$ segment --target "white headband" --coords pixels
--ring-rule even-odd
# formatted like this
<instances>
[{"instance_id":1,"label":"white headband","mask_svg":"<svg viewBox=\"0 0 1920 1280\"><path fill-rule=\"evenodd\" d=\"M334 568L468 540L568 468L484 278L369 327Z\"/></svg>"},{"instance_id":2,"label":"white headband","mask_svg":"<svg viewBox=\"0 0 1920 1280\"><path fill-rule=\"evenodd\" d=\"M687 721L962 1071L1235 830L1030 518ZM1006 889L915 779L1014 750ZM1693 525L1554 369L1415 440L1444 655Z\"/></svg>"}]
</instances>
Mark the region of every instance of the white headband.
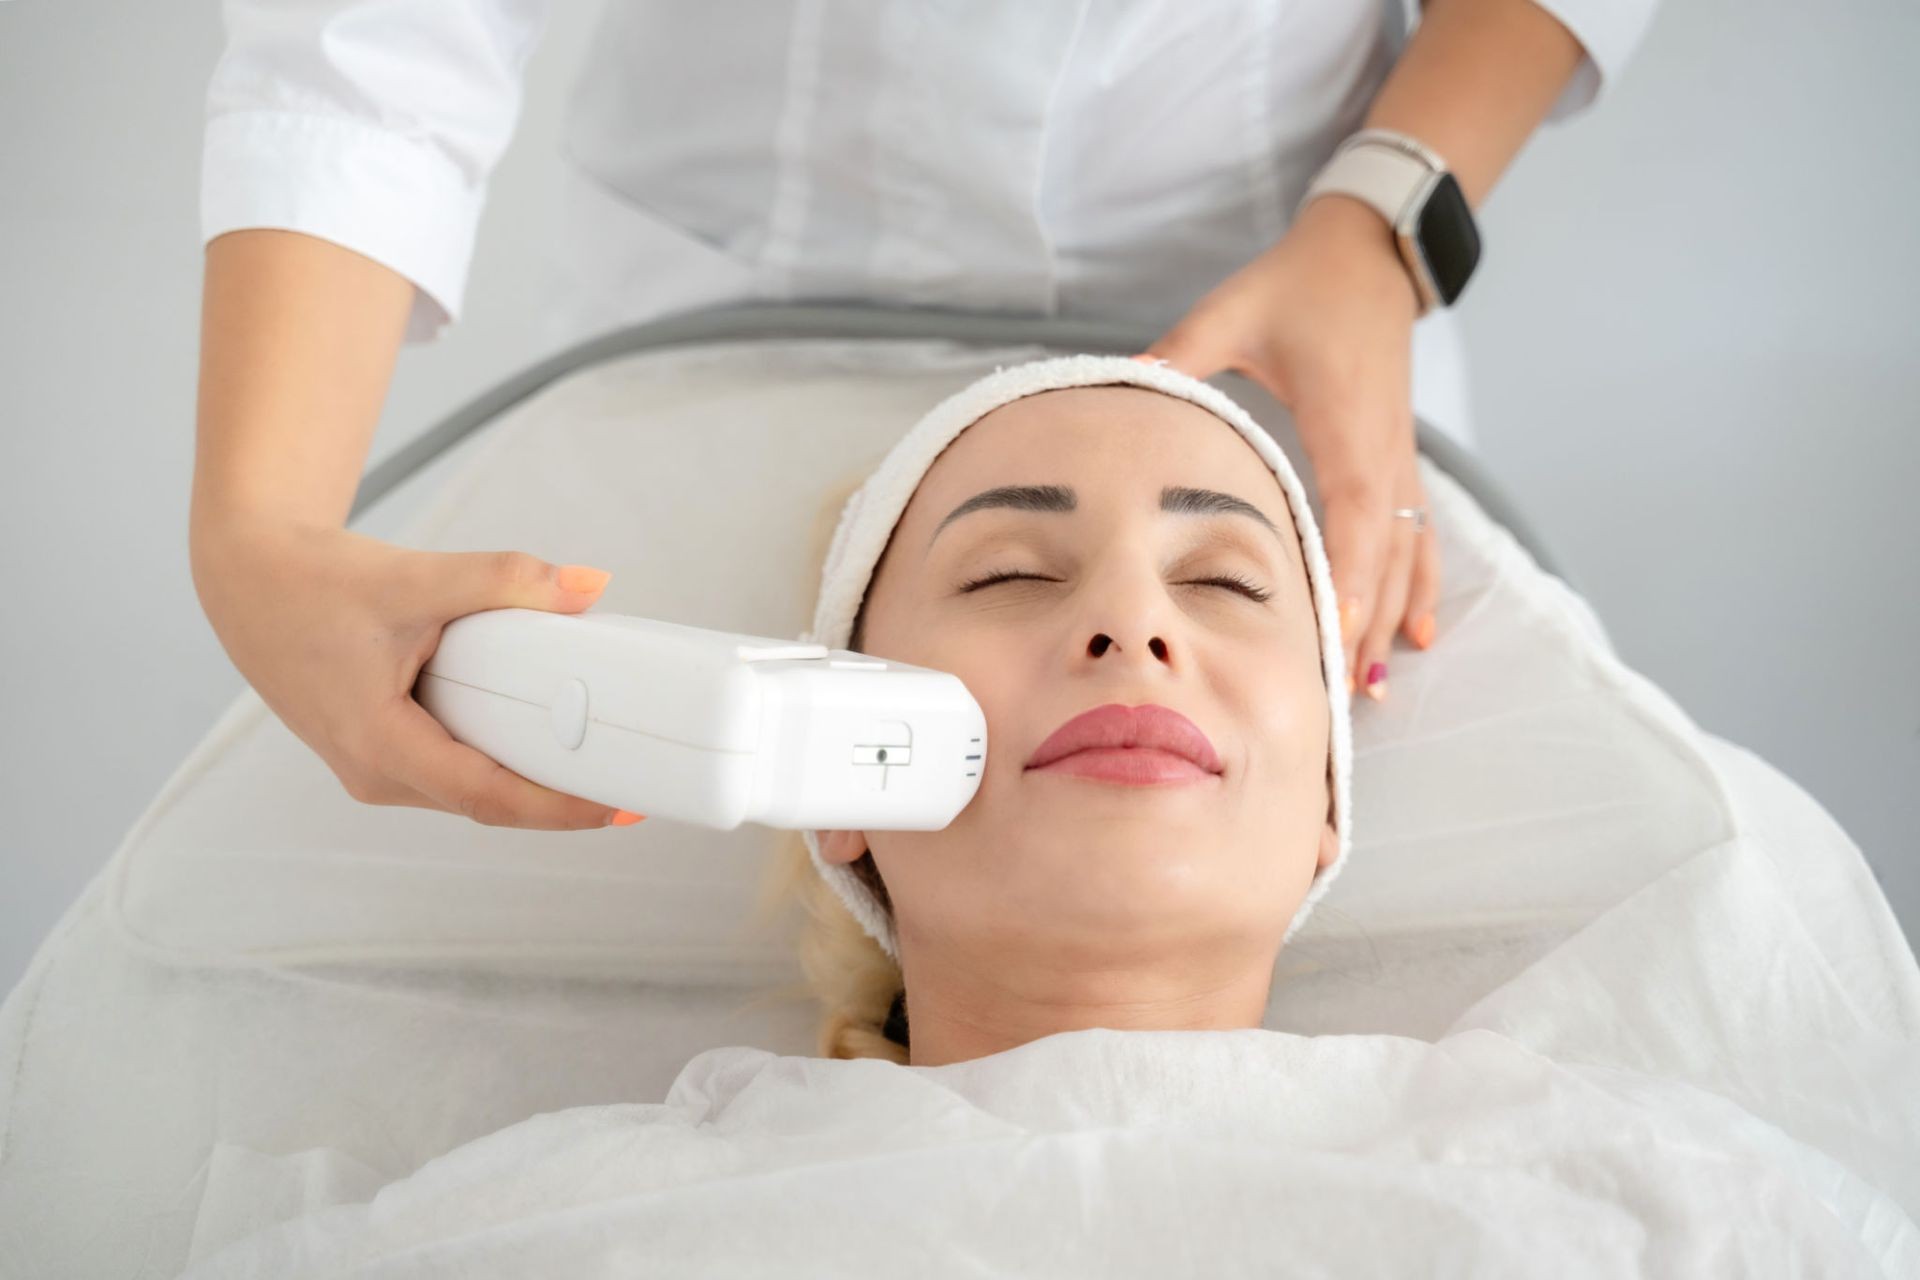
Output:
<instances>
[{"instance_id":1,"label":"white headband","mask_svg":"<svg viewBox=\"0 0 1920 1280\"><path fill-rule=\"evenodd\" d=\"M1287 498L1304 555L1317 616L1324 676L1331 708L1330 769L1338 852L1333 862L1319 870L1282 943L1296 932L1344 865L1350 845L1350 704L1335 592L1320 534L1301 483L1284 453L1238 404L1215 388L1163 364L1149 364L1122 356L1070 355L999 368L936 404L896 445L846 503L825 560L813 627L800 640L845 649L865 592L894 529L927 470L957 435L989 412L1021 398L1056 389L1119 384L1144 387L1196 403L1235 428L1275 473ZM865 929L897 963L899 958L892 920L851 866L828 863L812 830L803 834L815 867Z\"/></svg>"}]
</instances>

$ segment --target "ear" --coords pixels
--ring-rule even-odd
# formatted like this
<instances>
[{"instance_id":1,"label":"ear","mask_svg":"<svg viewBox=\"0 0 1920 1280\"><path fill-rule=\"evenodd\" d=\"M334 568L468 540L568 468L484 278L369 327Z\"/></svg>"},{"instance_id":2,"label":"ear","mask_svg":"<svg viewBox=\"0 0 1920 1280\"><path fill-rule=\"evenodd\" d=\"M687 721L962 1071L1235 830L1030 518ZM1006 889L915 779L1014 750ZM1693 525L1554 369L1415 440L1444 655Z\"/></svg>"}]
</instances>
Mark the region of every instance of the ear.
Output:
<instances>
[{"instance_id":1,"label":"ear","mask_svg":"<svg viewBox=\"0 0 1920 1280\"><path fill-rule=\"evenodd\" d=\"M845 865L857 860L868 848L864 831L834 830L815 831L816 838L819 842L823 859L831 864Z\"/></svg>"}]
</instances>

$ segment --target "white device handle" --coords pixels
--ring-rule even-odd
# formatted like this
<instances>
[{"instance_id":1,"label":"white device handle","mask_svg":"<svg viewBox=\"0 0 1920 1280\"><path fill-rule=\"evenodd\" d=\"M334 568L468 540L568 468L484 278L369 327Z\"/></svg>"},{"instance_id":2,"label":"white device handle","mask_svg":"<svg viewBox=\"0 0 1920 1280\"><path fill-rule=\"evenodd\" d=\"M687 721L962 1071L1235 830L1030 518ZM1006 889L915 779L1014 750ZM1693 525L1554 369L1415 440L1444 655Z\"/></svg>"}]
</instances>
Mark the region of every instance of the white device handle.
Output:
<instances>
[{"instance_id":1,"label":"white device handle","mask_svg":"<svg viewBox=\"0 0 1920 1280\"><path fill-rule=\"evenodd\" d=\"M778 829L943 829L972 799L984 774L987 740L984 714L956 675L815 644L724 632L623 615L502 609L468 615L449 623L415 686L416 697L457 739L544 786L642 814L726 830L748 820Z\"/></svg>"}]
</instances>

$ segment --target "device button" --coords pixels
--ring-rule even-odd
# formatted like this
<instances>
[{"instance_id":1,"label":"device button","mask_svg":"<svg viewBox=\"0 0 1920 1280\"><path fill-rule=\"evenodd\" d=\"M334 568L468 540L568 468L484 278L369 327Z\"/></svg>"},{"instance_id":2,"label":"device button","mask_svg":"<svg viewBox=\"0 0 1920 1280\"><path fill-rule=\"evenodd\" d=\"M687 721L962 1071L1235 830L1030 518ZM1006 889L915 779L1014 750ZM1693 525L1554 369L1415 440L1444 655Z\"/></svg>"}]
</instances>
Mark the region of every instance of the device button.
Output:
<instances>
[{"instance_id":1,"label":"device button","mask_svg":"<svg viewBox=\"0 0 1920 1280\"><path fill-rule=\"evenodd\" d=\"M911 762L911 748L902 746L854 745L852 763L870 765L905 765Z\"/></svg>"},{"instance_id":2,"label":"device button","mask_svg":"<svg viewBox=\"0 0 1920 1280\"><path fill-rule=\"evenodd\" d=\"M551 724L556 740L566 750L576 750L582 745L588 723L588 690L582 681L574 679L564 683L557 692L551 706Z\"/></svg>"},{"instance_id":3,"label":"device button","mask_svg":"<svg viewBox=\"0 0 1920 1280\"><path fill-rule=\"evenodd\" d=\"M911 728L907 722L891 720L869 722L857 736L852 748L852 763L858 765L878 765L883 767L878 772L885 773L888 766L906 765L911 762Z\"/></svg>"}]
</instances>

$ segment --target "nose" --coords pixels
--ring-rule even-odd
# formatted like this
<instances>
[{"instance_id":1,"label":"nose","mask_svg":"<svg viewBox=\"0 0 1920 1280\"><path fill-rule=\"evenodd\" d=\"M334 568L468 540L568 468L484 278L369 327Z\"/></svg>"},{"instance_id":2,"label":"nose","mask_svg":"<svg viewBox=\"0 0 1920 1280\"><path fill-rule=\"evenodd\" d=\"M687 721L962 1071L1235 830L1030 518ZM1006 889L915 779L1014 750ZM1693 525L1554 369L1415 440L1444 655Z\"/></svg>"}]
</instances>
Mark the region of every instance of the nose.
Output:
<instances>
[{"instance_id":1,"label":"nose","mask_svg":"<svg viewBox=\"0 0 1920 1280\"><path fill-rule=\"evenodd\" d=\"M1178 659L1173 644L1178 632L1178 609L1170 600L1153 552L1118 538L1108 545L1111 553L1090 577L1079 599L1084 615L1079 619L1088 636L1082 660L1100 660L1106 664L1158 664L1171 669Z\"/></svg>"}]
</instances>

